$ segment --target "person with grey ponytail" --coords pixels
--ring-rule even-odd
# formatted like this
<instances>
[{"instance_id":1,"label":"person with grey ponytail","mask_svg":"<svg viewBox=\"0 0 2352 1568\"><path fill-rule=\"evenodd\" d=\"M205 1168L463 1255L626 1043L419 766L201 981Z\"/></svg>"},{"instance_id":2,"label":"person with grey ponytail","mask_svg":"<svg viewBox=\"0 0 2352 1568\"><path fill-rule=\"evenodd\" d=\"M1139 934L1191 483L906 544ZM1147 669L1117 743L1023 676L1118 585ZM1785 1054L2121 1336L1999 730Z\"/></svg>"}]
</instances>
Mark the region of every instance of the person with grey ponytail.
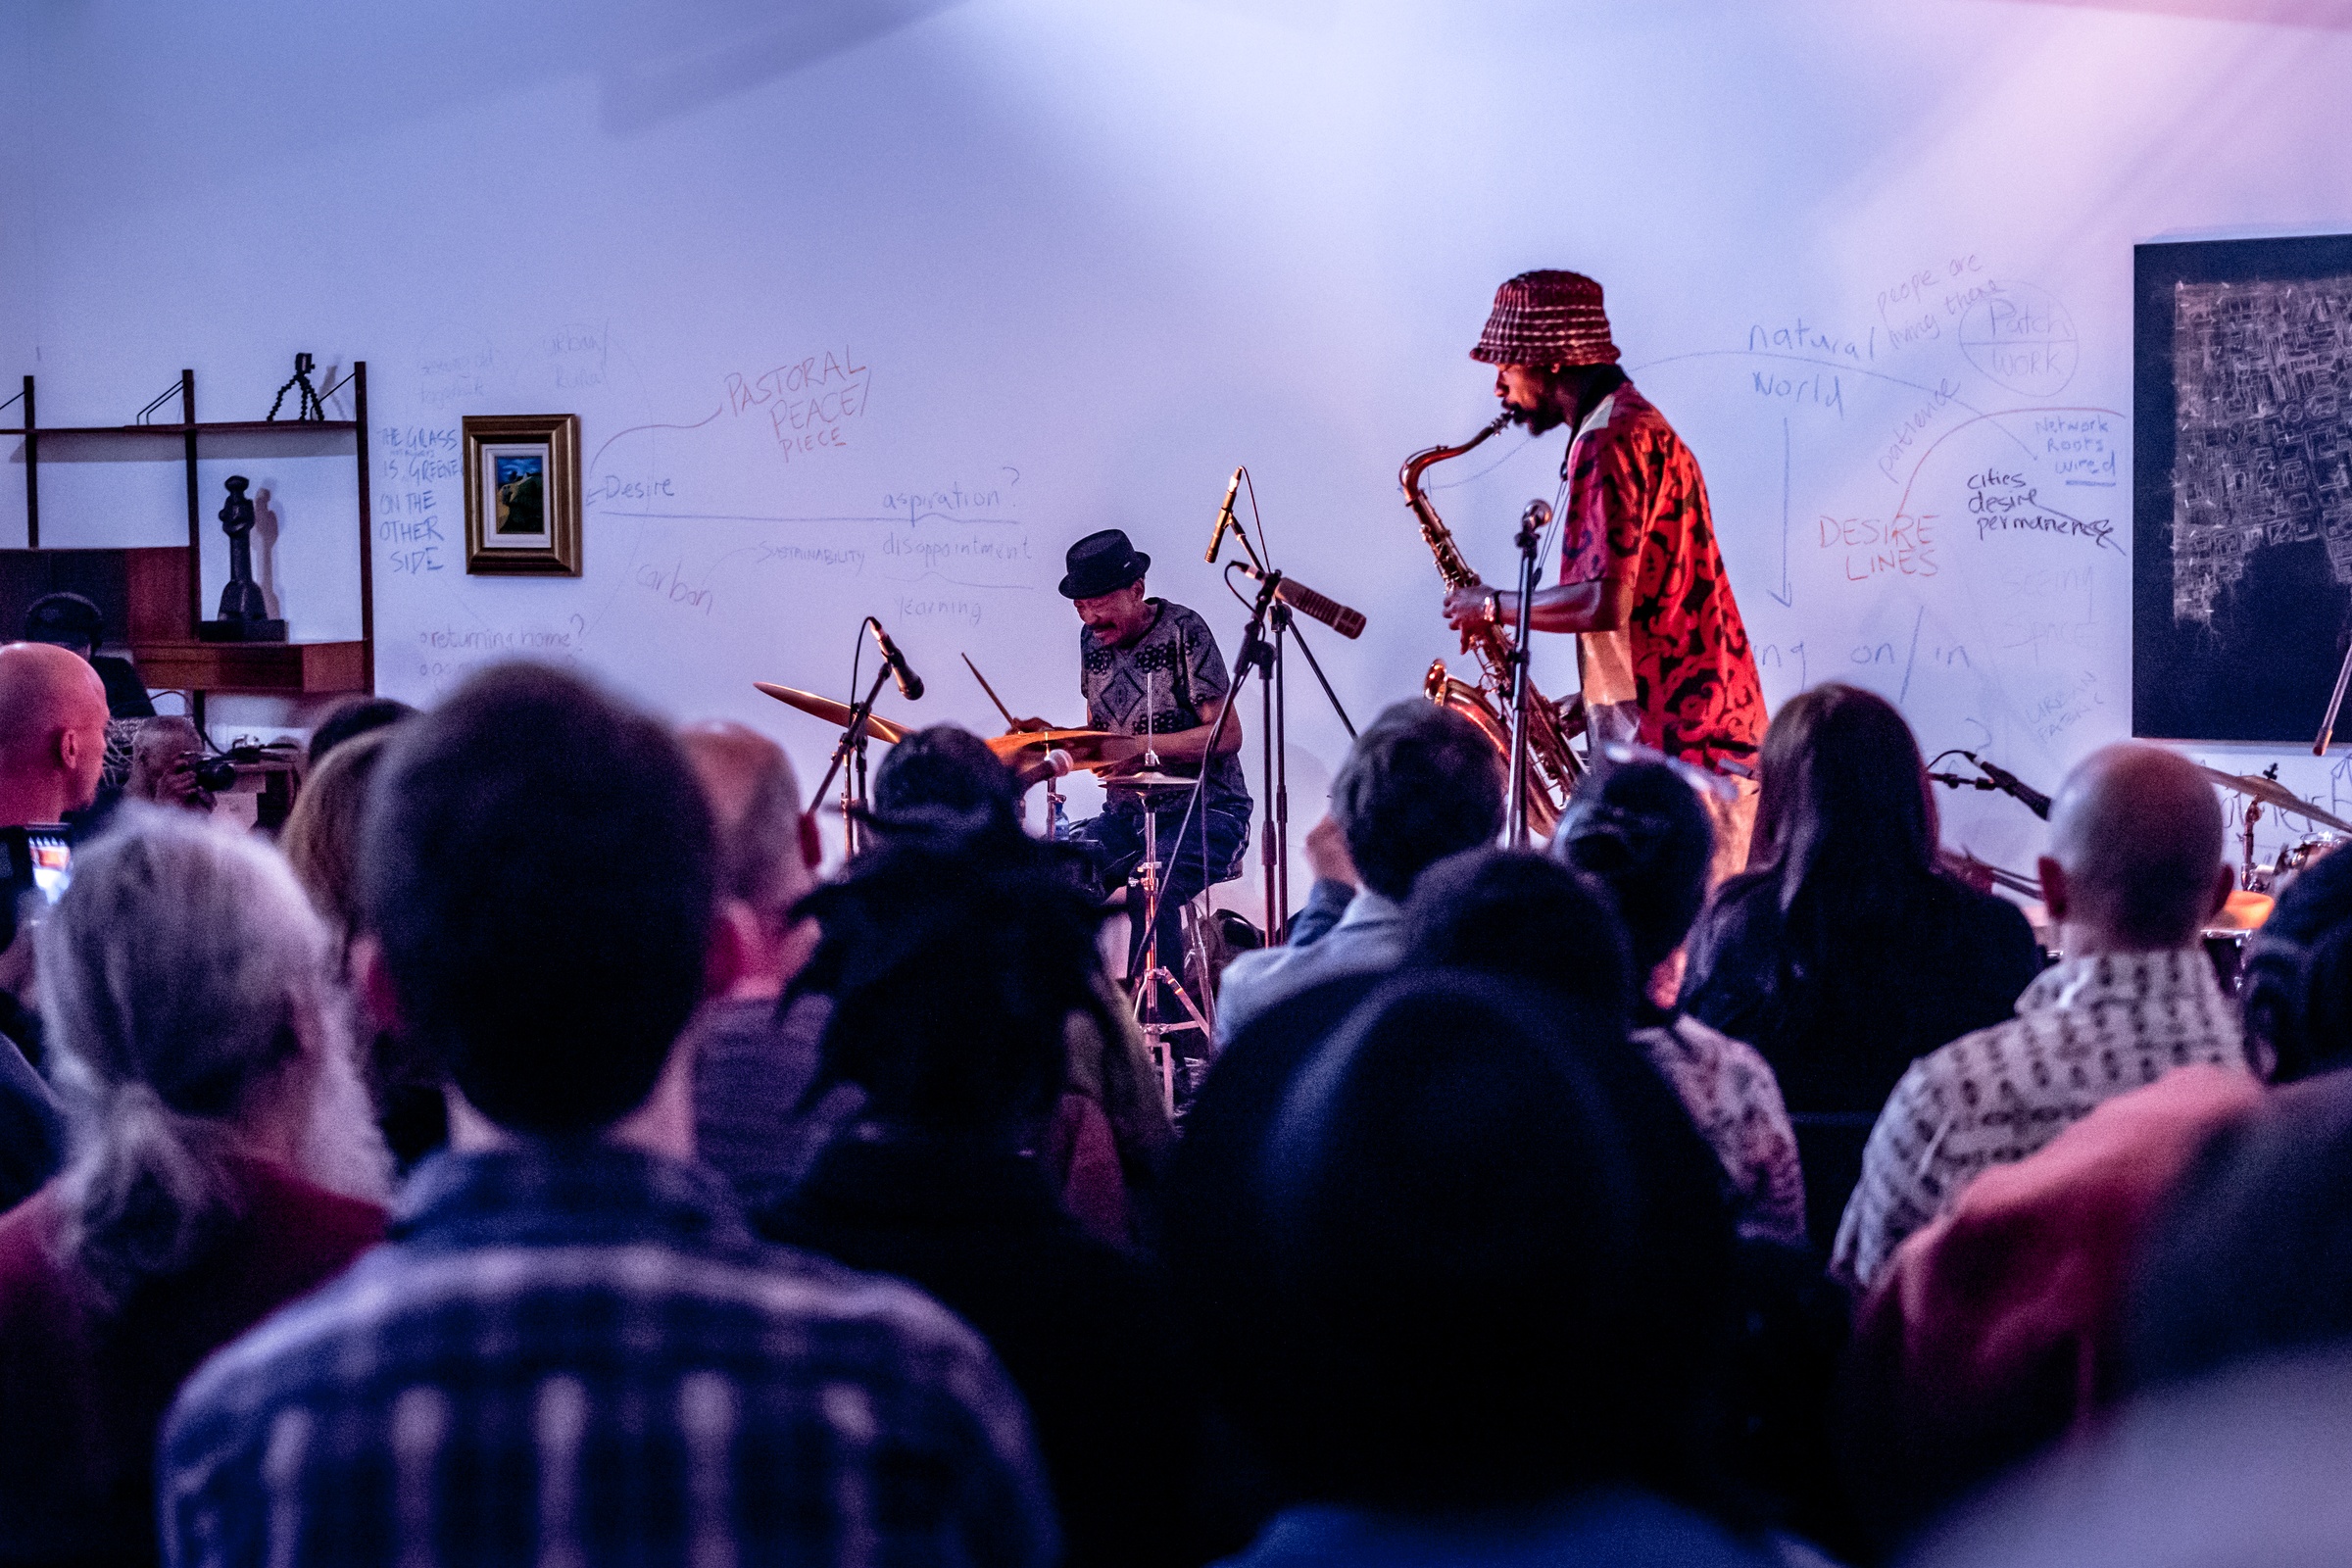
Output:
<instances>
[{"instance_id":1,"label":"person with grey ponytail","mask_svg":"<svg viewBox=\"0 0 2352 1568\"><path fill-rule=\"evenodd\" d=\"M73 1127L66 1166L53 1181L0 1219L0 1560L153 1559L152 1456L157 1428L179 1385L203 1358L284 1303L329 1280L382 1236L389 1165L342 1020L329 933L274 850L180 813L128 807L108 834L76 855L74 880L37 933L45 1029Z\"/></svg>"}]
</instances>

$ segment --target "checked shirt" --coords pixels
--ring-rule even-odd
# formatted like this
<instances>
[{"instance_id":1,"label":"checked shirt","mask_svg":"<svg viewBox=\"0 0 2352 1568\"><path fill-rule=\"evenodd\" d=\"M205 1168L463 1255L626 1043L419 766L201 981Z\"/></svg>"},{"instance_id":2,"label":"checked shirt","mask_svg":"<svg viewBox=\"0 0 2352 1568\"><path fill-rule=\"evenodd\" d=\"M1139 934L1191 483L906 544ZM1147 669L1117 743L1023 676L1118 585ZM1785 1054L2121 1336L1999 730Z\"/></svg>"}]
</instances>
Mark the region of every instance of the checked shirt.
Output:
<instances>
[{"instance_id":1,"label":"checked shirt","mask_svg":"<svg viewBox=\"0 0 2352 1568\"><path fill-rule=\"evenodd\" d=\"M414 1175L385 1244L321 1292L276 1315L205 1365L187 1384L165 1426L158 1476L165 1561L172 1565L549 1565L952 1564L1026 1568L1054 1560L1057 1535L1019 1398L980 1341L946 1310L909 1288L755 1240L716 1174L612 1144L572 1142L436 1155Z\"/></svg>"}]
</instances>

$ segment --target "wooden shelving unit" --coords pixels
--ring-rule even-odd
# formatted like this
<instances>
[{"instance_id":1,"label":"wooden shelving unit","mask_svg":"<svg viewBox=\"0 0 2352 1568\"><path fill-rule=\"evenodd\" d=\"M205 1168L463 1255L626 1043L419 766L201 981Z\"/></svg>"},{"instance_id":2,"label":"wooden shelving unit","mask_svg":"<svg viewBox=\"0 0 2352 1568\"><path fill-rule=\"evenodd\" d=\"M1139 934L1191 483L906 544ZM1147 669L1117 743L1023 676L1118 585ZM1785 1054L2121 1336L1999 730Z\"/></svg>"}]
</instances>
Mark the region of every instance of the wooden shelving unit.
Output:
<instances>
[{"instance_id":1,"label":"wooden shelving unit","mask_svg":"<svg viewBox=\"0 0 2352 1568\"><path fill-rule=\"evenodd\" d=\"M0 551L5 557L45 554L40 540L39 453L43 443L93 438L172 441L179 445L186 472L188 545L109 552L75 551L78 555L110 554L146 559L122 564L131 576L129 641L135 662L151 687L186 689L200 702L206 693L297 696L374 691L374 643L367 365L355 361L349 379L355 419L322 421L268 420L197 421L193 369L179 372L180 418L175 422L92 426L41 426L37 419L35 377L23 377L23 424L0 428L0 435L24 438L27 551ZM349 435L354 445L362 636L356 641L227 644L197 641L195 624L206 615L199 565L206 520L197 468L207 437ZM169 626L158 619L160 596L175 597L185 617ZM16 627L0 627L0 635L14 635Z\"/></svg>"}]
</instances>

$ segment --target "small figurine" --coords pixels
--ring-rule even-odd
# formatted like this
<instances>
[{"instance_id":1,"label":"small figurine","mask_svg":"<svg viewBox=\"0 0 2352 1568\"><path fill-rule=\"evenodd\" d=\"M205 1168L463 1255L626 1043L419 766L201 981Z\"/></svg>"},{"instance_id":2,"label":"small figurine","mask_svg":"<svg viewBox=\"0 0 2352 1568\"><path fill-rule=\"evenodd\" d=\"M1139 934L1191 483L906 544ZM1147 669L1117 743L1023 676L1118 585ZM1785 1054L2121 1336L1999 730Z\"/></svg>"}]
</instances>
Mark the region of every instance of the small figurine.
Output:
<instances>
[{"instance_id":1,"label":"small figurine","mask_svg":"<svg viewBox=\"0 0 2352 1568\"><path fill-rule=\"evenodd\" d=\"M250 482L246 477L233 475L224 482L230 497L218 514L229 542L229 579L222 589L219 619L200 622L198 629L200 640L216 642L281 642L286 640L286 621L269 617L267 603L252 571L251 535L256 523L255 506L244 494Z\"/></svg>"}]
</instances>

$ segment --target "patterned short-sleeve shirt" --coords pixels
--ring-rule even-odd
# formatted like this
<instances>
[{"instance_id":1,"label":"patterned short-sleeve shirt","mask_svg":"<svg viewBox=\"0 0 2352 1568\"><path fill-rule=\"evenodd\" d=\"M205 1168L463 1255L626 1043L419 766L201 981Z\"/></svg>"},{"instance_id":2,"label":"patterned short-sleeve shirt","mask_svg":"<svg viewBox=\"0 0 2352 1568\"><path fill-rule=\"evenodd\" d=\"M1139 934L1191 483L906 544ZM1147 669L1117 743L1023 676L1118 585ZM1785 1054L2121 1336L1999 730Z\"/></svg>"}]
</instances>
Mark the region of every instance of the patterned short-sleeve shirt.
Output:
<instances>
[{"instance_id":1,"label":"patterned short-sleeve shirt","mask_svg":"<svg viewBox=\"0 0 2352 1568\"><path fill-rule=\"evenodd\" d=\"M1907 1238L1952 1206L1969 1183L1988 1167L2024 1160L2106 1102L2193 1063L2248 1072L2237 1009L2222 993L2205 953L2187 950L2077 956L2045 970L2020 996L2015 1019L1959 1038L1914 1062L1898 1083L1867 1139L1861 1178L1843 1213L1832 1252L1832 1273L1869 1287Z\"/></svg>"},{"instance_id":2,"label":"patterned short-sleeve shirt","mask_svg":"<svg viewBox=\"0 0 2352 1568\"><path fill-rule=\"evenodd\" d=\"M1694 457L1657 410L1629 382L1608 395L1571 443L1562 467L1568 494L1561 581L1572 584L1630 577L1633 585L1631 615L1625 631L1587 637L1630 663L1631 691L1594 690L1593 659L1588 658L1588 701L1633 701L1641 710L1640 742L1705 767L1733 760L1752 766L1767 716L1750 644L1719 553L1703 478Z\"/></svg>"},{"instance_id":3,"label":"patterned short-sleeve shirt","mask_svg":"<svg viewBox=\"0 0 2352 1568\"><path fill-rule=\"evenodd\" d=\"M1208 723L1202 709L1227 695L1233 683L1206 621L1191 609L1152 597L1155 618L1148 631L1133 645L1122 649L1100 639L1090 627L1081 629L1081 690L1087 704L1089 726L1127 735L1165 734ZM1250 799L1238 752L1227 752L1211 760L1203 808L1238 804L1246 809ZM1108 800L1113 808L1140 809L1140 796L1112 786ZM1160 771L1177 776L1198 776L1198 765L1163 762Z\"/></svg>"}]
</instances>

